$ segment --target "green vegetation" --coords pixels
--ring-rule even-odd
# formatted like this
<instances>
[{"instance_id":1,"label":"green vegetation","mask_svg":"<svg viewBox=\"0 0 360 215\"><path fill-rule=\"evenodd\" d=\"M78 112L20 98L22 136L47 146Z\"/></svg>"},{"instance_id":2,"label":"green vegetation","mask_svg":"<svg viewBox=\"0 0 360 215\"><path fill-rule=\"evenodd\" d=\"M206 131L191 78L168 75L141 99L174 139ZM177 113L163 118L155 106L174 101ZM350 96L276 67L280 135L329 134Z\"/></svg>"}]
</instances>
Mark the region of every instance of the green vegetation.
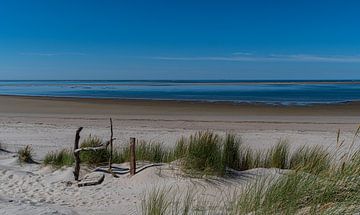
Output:
<instances>
[{"instance_id":1,"label":"green vegetation","mask_svg":"<svg viewBox=\"0 0 360 215\"><path fill-rule=\"evenodd\" d=\"M330 155L328 151L318 146L314 147L307 147L303 146L305 147L301 147L294 152L291 157L289 162L290 168L291 169L301 170L305 172L316 174L330 169L331 165L331 159Z\"/></svg>"},{"instance_id":2,"label":"green vegetation","mask_svg":"<svg viewBox=\"0 0 360 215\"><path fill-rule=\"evenodd\" d=\"M162 143L139 141L136 145L136 159L139 161L146 161L160 163L171 162L175 160L179 160L183 170L188 174L200 176L205 175L216 175L221 176L226 174L226 168L229 168L241 171L254 168L268 168L293 169L306 168L308 172L320 171L329 167L329 154L324 150L318 147L314 148L301 148L297 150L290 156L288 143L283 140L265 152L261 151L255 151L248 147L243 146L241 140L233 134L229 133L223 138L211 131L202 131L194 134L187 138L183 137L178 140L174 148L166 148ZM47 154L44 160L44 164L59 167L72 165L74 161L72 151L68 150L62 150L55 152L51 152ZM86 164L95 166L107 163L109 159L110 153L108 149L102 149L94 151L84 151L80 153L81 161ZM113 151L113 163L122 163L130 160L129 144L127 146L120 148L115 147ZM101 145L102 141L99 137L90 136L81 143L81 147L97 147Z\"/></svg>"},{"instance_id":3,"label":"green vegetation","mask_svg":"<svg viewBox=\"0 0 360 215\"><path fill-rule=\"evenodd\" d=\"M169 201L169 190L167 190L163 188L164 189L155 189L150 192L142 201L142 213L148 215L165 215L169 214L168 212L171 205L171 201Z\"/></svg>"},{"instance_id":4,"label":"green vegetation","mask_svg":"<svg viewBox=\"0 0 360 215\"><path fill-rule=\"evenodd\" d=\"M83 162L89 165L98 165L103 164L108 162L109 158L109 154L108 150L104 149L99 149L101 150L91 151L93 150L87 151L82 151L80 154L80 158L82 163ZM102 144L102 140L99 138L95 136L91 136L91 135L85 139L81 144L80 146L81 148L90 147L98 147Z\"/></svg>"},{"instance_id":5,"label":"green vegetation","mask_svg":"<svg viewBox=\"0 0 360 215\"><path fill-rule=\"evenodd\" d=\"M137 145L136 150L136 159L145 161L161 163L162 162L169 162L174 160L174 153L170 149L166 149L161 143L148 143L144 141L140 141ZM46 165L51 165L57 168L64 166L70 166L74 163L74 159L73 150L64 149L59 151L49 152L45 157L43 163ZM80 156L81 162L90 165L95 166L107 163L109 159L110 153L109 149L102 149L94 151L81 151ZM130 160L130 156L129 145L125 146L127 147L119 148L115 147L113 150L113 163L121 163L126 162ZM103 142L100 138L90 135L81 143L80 147L98 147Z\"/></svg>"},{"instance_id":6,"label":"green vegetation","mask_svg":"<svg viewBox=\"0 0 360 215\"><path fill-rule=\"evenodd\" d=\"M239 165L243 163L240 162L240 150L241 140L234 135L230 133L227 133L224 141L223 150L223 164L226 168L227 167L234 169L241 169L243 168Z\"/></svg>"},{"instance_id":7,"label":"green vegetation","mask_svg":"<svg viewBox=\"0 0 360 215\"><path fill-rule=\"evenodd\" d=\"M265 161L264 163L264 167L271 167L275 168L286 169L288 168L289 150L289 146L287 142L288 141L280 140L275 146L270 149L266 155Z\"/></svg>"},{"instance_id":8,"label":"green vegetation","mask_svg":"<svg viewBox=\"0 0 360 215\"><path fill-rule=\"evenodd\" d=\"M209 174L222 175L225 173L225 167L222 158L223 151L222 150L222 143L220 137L212 132L206 131L204 132L199 132L194 135L191 135L188 139L184 140L185 153L182 158L182 163L184 171L191 173Z\"/></svg>"},{"instance_id":9,"label":"green vegetation","mask_svg":"<svg viewBox=\"0 0 360 215\"><path fill-rule=\"evenodd\" d=\"M54 152L51 152L46 155L43 162L46 165L51 165L58 168L64 166L71 166L74 162L74 156L72 151L67 149L62 149L62 150Z\"/></svg>"},{"instance_id":10,"label":"green vegetation","mask_svg":"<svg viewBox=\"0 0 360 215\"><path fill-rule=\"evenodd\" d=\"M22 162L28 163L32 163L34 162L33 157L34 153L33 155L33 150L31 146L29 145L28 145L23 148L19 149L17 153L18 155L19 161Z\"/></svg>"},{"instance_id":11,"label":"green vegetation","mask_svg":"<svg viewBox=\"0 0 360 215\"><path fill-rule=\"evenodd\" d=\"M176 192L171 196L169 189L156 189L146 196L142 203L142 210L143 214L214 214L228 214L232 215L247 214L354 214L360 210L360 194L359 190L360 186L360 152L358 151L348 157L351 158L340 165L336 165L335 160L330 160L329 165L332 167L326 168L316 169L311 168L315 159L304 162L301 157L296 164L297 169L283 174L279 176L270 176L260 178L252 182L234 194L229 198L224 198L220 205L212 207L204 201L201 205L193 203L199 201L192 194L187 197L180 197L181 192ZM309 158L315 152L323 156L322 149L317 147L308 149L304 148L298 150L305 158ZM322 160L320 165L323 166Z\"/></svg>"},{"instance_id":12,"label":"green vegetation","mask_svg":"<svg viewBox=\"0 0 360 215\"><path fill-rule=\"evenodd\" d=\"M265 179L246 188L236 200L233 207L237 214L245 214L249 213L264 214L294 214L300 211L306 214L345 214L353 213L360 209L359 200L360 202L360 194L358 191L360 187L360 158L358 153L353 156L351 160L343 165L332 164L333 168L321 168L320 172L318 168L311 168L313 163L301 162L297 164L298 170L285 175L276 180ZM315 174L310 174L303 171L314 171ZM301 153L310 153L311 149ZM306 154L307 158L311 154ZM321 162L319 165L322 166Z\"/></svg>"},{"instance_id":13,"label":"green vegetation","mask_svg":"<svg viewBox=\"0 0 360 215\"><path fill-rule=\"evenodd\" d=\"M171 188L156 188L152 189L149 193L144 195L141 204L142 214L147 215L176 215L180 214L184 215L193 214L203 214L201 213L193 213L199 210L195 208L194 192L189 189L185 192L176 192Z\"/></svg>"},{"instance_id":14,"label":"green vegetation","mask_svg":"<svg viewBox=\"0 0 360 215\"><path fill-rule=\"evenodd\" d=\"M170 162L174 160L174 154L171 149L168 149L161 144L162 143L152 142L140 141L136 144L136 148L135 155L137 160L153 162L160 163L166 162ZM129 161L130 159L130 154L129 145L123 149L121 153L123 156L123 160L125 161Z\"/></svg>"}]
</instances>

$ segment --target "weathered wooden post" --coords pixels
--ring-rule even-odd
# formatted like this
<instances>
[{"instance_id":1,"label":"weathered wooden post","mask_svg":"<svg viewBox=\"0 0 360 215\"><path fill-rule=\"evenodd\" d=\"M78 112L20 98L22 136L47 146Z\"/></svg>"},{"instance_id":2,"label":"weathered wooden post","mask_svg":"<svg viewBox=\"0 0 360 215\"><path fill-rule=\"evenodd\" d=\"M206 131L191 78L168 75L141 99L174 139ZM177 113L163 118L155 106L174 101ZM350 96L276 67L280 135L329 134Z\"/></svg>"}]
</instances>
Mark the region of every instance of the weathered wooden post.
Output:
<instances>
[{"instance_id":1,"label":"weathered wooden post","mask_svg":"<svg viewBox=\"0 0 360 215\"><path fill-rule=\"evenodd\" d=\"M136 139L131 137L130 140L130 174L131 176L135 175L136 171L136 164L135 149L135 145Z\"/></svg>"},{"instance_id":2,"label":"weathered wooden post","mask_svg":"<svg viewBox=\"0 0 360 215\"><path fill-rule=\"evenodd\" d=\"M111 131L110 142L110 149L109 164L109 172L113 171L112 170L112 164L113 148L113 127L112 118L110 118L110 127Z\"/></svg>"},{"instance_id":3,"label":"weathered wooden post","mask_svg":"<svg viewBox=\"0 0 360 215\"><path fill-rule=\"evenodd\" d=\"M79 127L76 132L75 140L74 145L74 152L75 162L74 175L76 181L78 181L79 177L80 167L80 151L77 151L78 147L79 149L80 132L82 131L83 127Z\"/></svg>"}]
</instances>

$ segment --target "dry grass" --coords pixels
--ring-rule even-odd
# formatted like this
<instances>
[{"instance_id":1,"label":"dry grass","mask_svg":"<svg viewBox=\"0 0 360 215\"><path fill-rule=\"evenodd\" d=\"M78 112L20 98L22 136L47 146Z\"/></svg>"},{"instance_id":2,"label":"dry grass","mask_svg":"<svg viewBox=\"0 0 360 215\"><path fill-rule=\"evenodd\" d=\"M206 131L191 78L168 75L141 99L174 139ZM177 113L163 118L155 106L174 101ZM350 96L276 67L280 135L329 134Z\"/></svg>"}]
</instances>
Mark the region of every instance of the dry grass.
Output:
<instances>
[{"instance_id":1,"label":"dry grass","mask_svg":"<svg viewBox=\"0 0 360 215\"><path fill-rule=\"evenodd\" d=\"M21 162L30 163L34 163L33 157L34 155L32 147L29 145L28 145L23 148L19 149L17 153L18 155L19 161Z\"/></svg>"}]
</instances>

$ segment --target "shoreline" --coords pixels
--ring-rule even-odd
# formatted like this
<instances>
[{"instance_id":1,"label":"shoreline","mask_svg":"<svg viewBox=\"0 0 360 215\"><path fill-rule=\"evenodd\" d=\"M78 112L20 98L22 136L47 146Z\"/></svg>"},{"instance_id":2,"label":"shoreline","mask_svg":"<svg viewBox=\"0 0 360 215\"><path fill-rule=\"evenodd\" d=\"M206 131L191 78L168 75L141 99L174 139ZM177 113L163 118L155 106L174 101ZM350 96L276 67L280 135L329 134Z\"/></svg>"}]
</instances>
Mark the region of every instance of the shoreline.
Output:
<instances>
[{"instance_id":1,"label":"shoreline","mask_svg":"<svg viewBox=\"0 0 360 215\"><path fill-rule=\"evenodd\" d=\"M160 104L164 104L168 103L171 104L206 105L221 105L228 106L251 107L257 107L272 108L270 107L279 108L319 108L330 107L353 106L360 106L360 101L352 101L330 102L305 103L283 102L259 102L243 101L235 102L237 101L214 100L196 100L160 99L132 98L134 99L126 98L102 98L88 97L66 96L50 96L46 95L42 96L34 95L12 95L0 94L0 98L10 98L33 99L53 101L76 101L80 102L103 103L119 103L117 104L126 103L136 103L143 104L147 103ZM290 104L283 104L288 103Z\"/></svg>"}]
</instances>

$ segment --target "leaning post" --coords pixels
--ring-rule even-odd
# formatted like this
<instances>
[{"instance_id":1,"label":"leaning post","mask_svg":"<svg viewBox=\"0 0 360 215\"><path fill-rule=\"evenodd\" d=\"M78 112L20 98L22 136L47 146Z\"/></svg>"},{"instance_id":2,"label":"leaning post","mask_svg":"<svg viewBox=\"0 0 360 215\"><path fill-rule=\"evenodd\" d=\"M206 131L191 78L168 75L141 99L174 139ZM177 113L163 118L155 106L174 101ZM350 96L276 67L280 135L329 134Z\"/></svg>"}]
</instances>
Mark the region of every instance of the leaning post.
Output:
<instances>
[{"instance_id":1,"label":"leaning post","mask_svg":"<svg viewBox=\"0 0 360 215\"><path fill-rule=\"evenodd\" d=\"M135 149L135 145L136 139L132 137L130 139L130 175L132 176L136 174L136 162Z\"/></svg>"},{"instance_id":2,"label":"leaning post","mask_svg":"<svg viewBox=\"0 0 360 215\"><path fill-rule=\"evenodd\" d=\"M76 181L78 181L79 177L80 167L80 151L77 151L78 147L79 149L80 132L82 131L83 127L79 127L76 132L75 140L74 145L74 152L75 162L74 175Z\"/></svg>"}]
</instances>

